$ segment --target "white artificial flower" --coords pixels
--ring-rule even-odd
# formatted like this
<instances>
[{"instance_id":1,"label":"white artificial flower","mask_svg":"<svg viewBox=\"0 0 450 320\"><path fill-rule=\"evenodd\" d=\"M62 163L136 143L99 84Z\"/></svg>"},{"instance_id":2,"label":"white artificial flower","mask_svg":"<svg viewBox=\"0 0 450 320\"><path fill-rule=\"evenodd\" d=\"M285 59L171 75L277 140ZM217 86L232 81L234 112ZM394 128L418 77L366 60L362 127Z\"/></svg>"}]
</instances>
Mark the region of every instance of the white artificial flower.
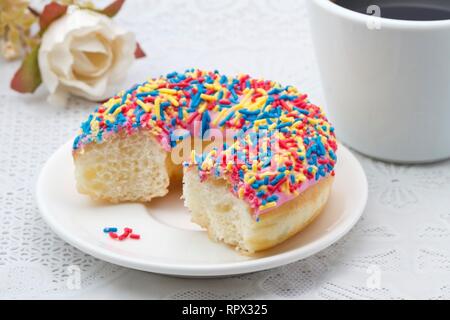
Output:
<instances>
[{"instance_id":1,"label":"white artificial flower","mask_svg":"<svg viewBox=\"0 0 450 320\"><path fill-rule=\"evenodd\" d=\"M43 83L48 89L50 93L49 101L54 104L65 105L70 94L83 97L95 101L104 100L114 93L111 90L111 85L123 79L134 58L136 43L134 35L118 26L107 16L88 10L69 7L68 12L49 26L43 36L38 56L39 66Z\"/></svg>"}]
</instances>

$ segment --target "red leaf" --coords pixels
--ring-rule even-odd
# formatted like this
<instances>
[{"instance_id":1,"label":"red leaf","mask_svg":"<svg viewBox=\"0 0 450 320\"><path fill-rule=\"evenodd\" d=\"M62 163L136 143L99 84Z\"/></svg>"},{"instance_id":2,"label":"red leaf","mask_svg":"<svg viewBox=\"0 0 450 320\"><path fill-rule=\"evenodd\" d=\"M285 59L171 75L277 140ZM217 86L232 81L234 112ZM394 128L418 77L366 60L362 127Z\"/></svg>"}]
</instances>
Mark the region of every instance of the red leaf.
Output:
<instances>
[{"instance_id":1,"label":"red leaf","mask_svg":"<svg viewBox=\"0 0 450 320\"><path fill-rule=\"evenodd\" d=\"M42 81L38 61L38 56L39 46L36 46L25 58L21 66L14 76L12 80L10 85L12 89L18 92L23 93L32 93L38 88Z\"/></svg>"},{"instance_id":2,"label":"red leaf","mask_svg":"<svg viewBox=\"0 0 450 320\"><path fill-rule=\"evenodd\" d=\"M139 44L140 43L136 43L136 47L135 52L134 54L136 59L142 58L146 56L145 52L144 52Z\"/></svg>"},{"instance_id":3,"label":"red leaf","mask_svg":"<svg viewBox=\"0 0 450 320\"><path fill-rule=\"evenodd\" d=\"M50 24L65 14L67 10L68 6L66 5L62 5L55 2L51 2L45 6L41 15L40 14L40 18L39 25L40 23L41 33L42 33L47 29Z\"/></svg>"},{"instance_id":4,"label":"red leaf","mask_svg":"<svg viewBox=\"0 0 450 320\"><path fill-rule=\"evenodd\" d=\"M107 7L100 11L99 12L109 17L113 17L119 12L125 1L126 0L115 0L109 5Z\"/></svg>"}]
</instances>

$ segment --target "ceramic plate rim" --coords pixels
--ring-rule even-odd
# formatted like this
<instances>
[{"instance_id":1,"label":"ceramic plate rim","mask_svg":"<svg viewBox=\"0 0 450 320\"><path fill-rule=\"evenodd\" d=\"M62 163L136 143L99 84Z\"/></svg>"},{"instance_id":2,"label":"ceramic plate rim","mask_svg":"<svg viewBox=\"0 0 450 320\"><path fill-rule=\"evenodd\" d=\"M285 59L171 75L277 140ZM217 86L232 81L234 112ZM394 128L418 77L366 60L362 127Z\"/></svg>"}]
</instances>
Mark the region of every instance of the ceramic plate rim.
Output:
<instances>
[{"instance_id":1,"label":"ceramic plate rim","mask_svg":"<svg viewBox=\"0 0 450 320\"><path fill-rule=\"evenodd\" d=\"M192 276L197 277L220 276L225 276L248 273L270 269L291 263L308 257L330 246L341 238L352 229L363 213L368 197L368 187L366 175L359 161L349 149L340 143L339 148L348 152L356 166L353 171L358 171L359 178L363 179L364 184L363 197L358 199L351 214L345 220L348 222L339 224L325 236L323 236L309 243L286 252L251 260L200 266L180 263L167 263L153 262L141 259L123 256L92 244L66 231L64 225L57 222L56 218L50 212L43 197L42 185L45 177L52 163L62 149L67 147L68 142L60 147L51 155L42 168L39 174L35 194L36 199L39 210L44 220L57 235L66 242L83 252L87 253L95 257L108 262L125 267L143 271L175 276Z\"/></svg>"}]
</instances>

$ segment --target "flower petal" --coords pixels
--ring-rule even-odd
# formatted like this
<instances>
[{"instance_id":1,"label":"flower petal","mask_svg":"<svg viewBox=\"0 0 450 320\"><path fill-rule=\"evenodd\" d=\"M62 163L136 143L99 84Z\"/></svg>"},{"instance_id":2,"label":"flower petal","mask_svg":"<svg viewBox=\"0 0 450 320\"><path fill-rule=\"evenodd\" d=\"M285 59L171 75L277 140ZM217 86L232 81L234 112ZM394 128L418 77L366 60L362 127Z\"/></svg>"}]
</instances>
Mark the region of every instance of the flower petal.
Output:
<instances>
[{"instance_id":1,"label":"flower petal","mask_svg":"<svg viewBox=\"0 0 450 320\"><path fill-rule=\"evenodd\" d=\"M116 0L99 12L109 17L113 17L119 12L125 1L126 0Z\"/></svg>"},{"instance_id":2,"label":"flower petal","mask_svg":"<svg viewBox=\"0 0 450 320\"><path fill-rule=\"evenodd\" d=\"M41 30L41 34L47 29L50 24L65 14L67 10L68 6L66 5L62 5L55 2L51 2L44 7L43 11L40 15L39 19L39 23Z\"/></svg>"}]
</instances>

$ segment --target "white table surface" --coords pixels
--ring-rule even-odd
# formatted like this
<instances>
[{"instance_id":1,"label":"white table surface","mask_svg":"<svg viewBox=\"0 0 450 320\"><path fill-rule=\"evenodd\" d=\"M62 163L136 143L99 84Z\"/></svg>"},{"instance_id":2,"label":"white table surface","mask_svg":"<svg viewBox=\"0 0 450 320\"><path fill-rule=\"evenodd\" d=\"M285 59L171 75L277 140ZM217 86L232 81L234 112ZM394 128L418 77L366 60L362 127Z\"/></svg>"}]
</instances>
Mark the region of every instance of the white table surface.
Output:
<instances>
[{"instance_id":1,"label":"white table surface","mask_svg":"<svg viewBox=\"0 0 450 320\"><path fill-rule=\"evenodd\" d=\"M417 298L450 298L450 161L420 166L401 166L374 161L358 154L368 177L370 192L368 205L360 222L344 239L315 256L277 269L224 279L184 279L162 276L131 270L100 261L64 243L48 228L40 217L34 198L35 181L41 166L56 149L74 135L80 123L95 104L79 99L72 99L66 109L47 106L45 90L41 89L33 96L18 95L9 90L9 81L18 64L0 61L0 298L122 298L215 299L219 298L242 299L272 298L277 299L308 298L326 299ZM136 63L130 71L127 86L151 76L192 67L215 69L231 74L244 72L296 85L309 94L312 101L320 104L324 102L312 49L304 1L256 0L189 1L175 0L154 1L134 0L127 3L116 20L136 33L148 57ZM79 269L80 285L71 285Z\"/></svg>"}]
</instances>

